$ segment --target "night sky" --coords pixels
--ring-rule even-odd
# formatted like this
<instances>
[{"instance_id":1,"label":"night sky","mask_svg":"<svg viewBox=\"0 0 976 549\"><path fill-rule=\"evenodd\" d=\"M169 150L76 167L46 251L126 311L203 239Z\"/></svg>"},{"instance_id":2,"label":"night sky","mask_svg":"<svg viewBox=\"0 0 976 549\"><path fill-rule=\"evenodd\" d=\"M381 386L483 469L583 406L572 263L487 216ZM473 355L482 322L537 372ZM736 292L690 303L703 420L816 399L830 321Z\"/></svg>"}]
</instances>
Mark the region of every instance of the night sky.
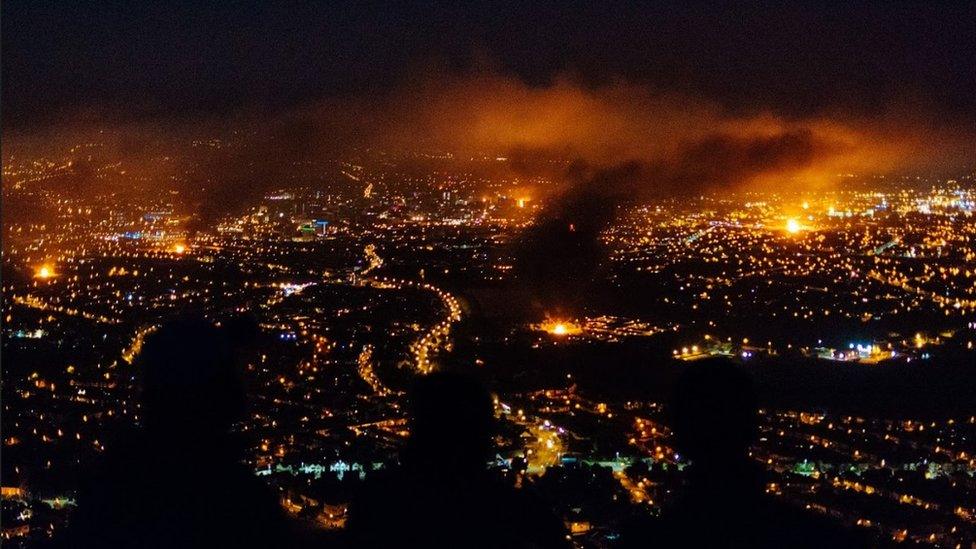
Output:
<instances>
[{"instance_id":1,"label":"night sky","mask_svg":"<svg viewBox=\"0 0 976 549\"><path fill-rule=\"evenodd\" d=\"M225 111L257 105L276 108L336 95L386 93L418 67L434 61L462 73L483 57L531 86L547 86L557 74L568 73L594 87L618 77L654 88L704 96L736 110L768 107L785 114L804 115L825 110L871 111L892 100L926 100L944 114L976 120L976 3L804 3L784 7L781 3L712 4L658 3L653 6L563 2L526 9L525 2L472 7L375 3L237 2L171 4L164 2L38 2L31 0L6 0L3 4L3 123L15 127L47 121L73 109L102 106L111 117Z\"/></svg>"},{"instance_id":2,"label":"night sky","mask_svg":"<svg viewBox=\"0 0 976 549\"><path fill-rule=\"evenodd\" d=\"M677 111L693 112L691 126L772 118L782 127L814 122L851 131L873 151L884 136L900 136L889 156L912 155L932 160L932 151L914 151L931 141L952 166L971 166L976 118L976 3L906 2L707 3L663 2L647 5L615 3L481 3L476 6L427 3L257 2L184 3L148 2L48 2L5 0L2 7L2 118L5 135L29 135L49 128L256 116L312 119L335 135L377 140L403 134L439 136L440 147L471 139L479 147L572 148L591 139L582 120L601 120L612 110L630 112L618 118L659 119ZM666 130L606 127L597 133L622 135L621 140L658 141L682 121ZM526 119L552 120L567 110L586 112L578 119L563 119L562 140L537 138L552 129ZM600 149L600 157L631 157L626 144L614 144ZM454 132L456 127L485 126L474 137ZM901 136L909 136L921 144L907 146Z\"/></svg>"}]
</instances>

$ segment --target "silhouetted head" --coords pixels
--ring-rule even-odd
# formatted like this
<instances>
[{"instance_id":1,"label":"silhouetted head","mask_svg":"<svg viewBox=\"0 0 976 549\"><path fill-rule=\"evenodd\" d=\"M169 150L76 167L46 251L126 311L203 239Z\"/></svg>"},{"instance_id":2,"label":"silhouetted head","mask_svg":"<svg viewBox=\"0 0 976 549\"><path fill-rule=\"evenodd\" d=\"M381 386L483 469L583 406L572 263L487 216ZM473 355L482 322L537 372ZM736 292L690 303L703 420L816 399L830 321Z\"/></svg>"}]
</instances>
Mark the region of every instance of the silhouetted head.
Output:
<instances>
[{"instance_id":1,"label":"silhouetted head","mask_svg":"<svg viewBox=\"0 0 976 549\"><path fill-rule=\"evenodd\" d=\"M677 448L698 467L720 466L730 460L741 460L746 456L749 445L753 442L757 431L757 407L751 376L728 360L716 358L700 360L694 363L679 377L673 393L668 413Z\"/></svg>"},{"instance_id":2,"label":"silhouetted head","mask_svg":"<svg viewBox=\"0 0 976 549\"><path fill-rule=\"evenodd\" d=\"M182 433L223 433L242 415L244 399L241 382L234 360L230 343L225 334L211 323L201 319L181 319L168 323L147 337L138 361L142 373L143 397L143 412L146 428L158 430L176 430Z\"/></svg>"},{"instance_id":3,"label":"silhouetted head","mask_svg":"<svg viewBox=\"0 0 976 549\"><path fill-rule=\"evenodd\" d=\"M404 459L416 465L420 464L453 469L484 469L491 450L494 433L494 417L491 397L482 385L475 380L457 374L447 373L434 373L418 379L411 396L411 433Z\"/></svg>"}]
</instances>

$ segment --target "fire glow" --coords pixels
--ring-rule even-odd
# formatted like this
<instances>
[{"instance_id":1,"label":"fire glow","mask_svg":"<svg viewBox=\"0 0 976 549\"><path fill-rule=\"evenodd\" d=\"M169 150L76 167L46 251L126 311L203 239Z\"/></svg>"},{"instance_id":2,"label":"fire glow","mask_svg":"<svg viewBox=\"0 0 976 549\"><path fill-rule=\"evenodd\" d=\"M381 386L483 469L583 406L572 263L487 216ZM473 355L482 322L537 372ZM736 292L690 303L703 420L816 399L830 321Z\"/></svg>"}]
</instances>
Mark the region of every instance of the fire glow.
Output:
<instances>
[{"instance_id":1,"label":"fire glow","mask_svg":"<svg viewBox=\"0 0 976 549\"><path fill-rule=\"evenodd\" d=\"M567 320L547 319L535 327L542 331L544 331L554 336L561 337L575 335L579 335L583 333L583 329L581 325L573 321Z\"/></svg>"},{"instance_id":2,"label":"fire glow","mask_svg":"<svg viewBox=\"0 0 976 549\"><path fill-rule=\"evenodd\" d=\"M42 265L36 270L35 277L39 279L49 279L54 277L55 273L54 268L49 265Z\"/></svg>"}]
</instances>

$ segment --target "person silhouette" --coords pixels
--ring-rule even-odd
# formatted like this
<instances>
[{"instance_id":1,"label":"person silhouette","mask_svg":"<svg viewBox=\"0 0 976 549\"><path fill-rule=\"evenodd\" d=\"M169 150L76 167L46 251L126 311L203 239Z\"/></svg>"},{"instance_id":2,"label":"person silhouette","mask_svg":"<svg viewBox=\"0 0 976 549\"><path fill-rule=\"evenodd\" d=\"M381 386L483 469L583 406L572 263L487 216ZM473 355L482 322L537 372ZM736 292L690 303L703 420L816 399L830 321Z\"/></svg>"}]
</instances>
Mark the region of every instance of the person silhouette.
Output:
<instances>
[{"instance_id":1,"label":"person silhouette","mask_svg":"<svg viewBox=\"0 0 976 549\"><path fill-rule=\"evenodd\" d=\"M750 457L749 448L758 434L758 405L750 375L727 359L710 358L698 361L681 374L676 383L666 412L677 450L689 459L685 489L672 504L665 507L660 517L623 533L624 547L647 547L651 546L795 548L816 547L860 547L865 545L850 532L824 519L776 501L765 493L765 471Z\"/></svg>"},{"instance_id":2,"label":"person silhouette","mask_svg":"<svg viewBox=\"0 0 976 549\"><path fill-rule=\"evenodd\" d=\"M480 384L469 378L454 373L434 373L419 379L410 395L410 435L401 454L400 465L367 480L365 489L351 502L347 527L348 540L352 547L390 547L543 548L568 546L564 527L554 515L523 492L505 484L487 469L496 428L491 397Z\"/></svg>"},{"instance_id":3,"label":"person silhouette","mask_svg":"<svg viewBox=\"0 0 976 549\"><path fill-rule=\"evenodd\" d=\"M295 537L273 493L240 462L240 448L229 428L244 415L244 395L229 335L205 320L190 318L168 323L147 338L137 361L142 383L140 425L110 446L101 464L80 491L79 506L67 530L65 547L167 548L172 547L278 547L292 545Z\"/></svg>"}]
</instances>

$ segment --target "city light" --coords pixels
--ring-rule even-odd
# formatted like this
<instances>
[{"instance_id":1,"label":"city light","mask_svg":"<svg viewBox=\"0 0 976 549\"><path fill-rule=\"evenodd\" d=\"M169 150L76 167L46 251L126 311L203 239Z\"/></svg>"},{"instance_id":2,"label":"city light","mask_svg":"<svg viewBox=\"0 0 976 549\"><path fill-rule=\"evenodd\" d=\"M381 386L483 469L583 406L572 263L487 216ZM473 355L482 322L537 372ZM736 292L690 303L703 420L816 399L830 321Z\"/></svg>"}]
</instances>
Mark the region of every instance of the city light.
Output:
<instances>
[{"instance_id":1,"label":"city light","mask_svg":"<svg viewBox=\"0 0 976 549\"><path fill-rule=\"evenodd\" d=\"M976 547L976 164L976 109L967 70L973 65L972 8L852 2L830 6L726 5L623 10L525 9L356 9L323 1L297 11L284 2L232 13L215 3L196 2L193 10L95 9L51 2L7 2L9 44L24 62L2 63L11 83L3 159L0 308L1 546L20 547L165 544L183 546L342 540L353 546L439 545L544 546L719 545L762 539L764 545ZM470 63L444 63L487 34L505 40ZM167 517L198 517L160 533L118 522L119 513L153 526ZM235 58L238 26L260 34ZM413 32L433 20L442 37Z\"/></svg>"},{"instance_id":2,"label":"city light","mask_svg":"<svg viewBox=\"0 0 976 549\"><path fill-rule=\"evenodd\" d=\"M317 455L350 445L350 438L378 441L365 447L377 462L388 459L383 445L410 435L401 411L405 392L404 374L426 375L447 364L459 342L472 352L469 363L487 370L507 360L506 351L574 353L636 343L638 338L677 338L669 353L676 363L725 358L753 368L792 359L881 370L890 364L938 364L945 352L972 353L976 294L970 193L945 182L930 189L907 192L870 191L812 196L802 210L795 197L769 195L721 202L707 196L678 203L651 203L621 213L603 236L612 283L621 285L624 309L611 312L592 302L576 317L565 312L570 304L554 299L542 321L507 326L503 332L473 333L461 321L470 302L475 321L487 303L463 281L519 287L515 266L503 252L549 204L502 185L488 192L471 186L467 198L432 187L428 204L405 207L399 192L375 188L368 205L349 201L338 215L351 220L334 231L305 231L312 220L338 216L316 192L285 188L255 200L245 213L227 213L208 229L190 233L170 196L150 197L126 210L95 197L62 209L62 224L100 222L65 233L23 223L11 226L10 261L20 261L35 280L8 288L7 345L38 346L71 333L99 357L87 363L66 352L52 372L13 379L22 399L54 398L78 410L80 421L67 424L51 415L25 415L4 444L21 446L30 441L72 452L63 440L83 441L89 452L102 452L109 429L85 417L134 417L133 397L119 375L136 362L144 340L164 316L192 302L219 318L222 312L256 310L263 330L276 334L249 371L259 389L262 414L245 423L261 440L250 455L261 471L302 494L301 472L295 480L279 478L283 471L313 471L293 437L304 432L333 433L313 446ZM504 392L498 414L526 431L526 436L499 450L503 462L520 455L527 475L557 474L563 460L594 459L579 441L618 433L627 446L614 447L612 489L623 489L632 504L653 505L670 497L647 479L625 471L638 458L682 465L654 401L588 401L586 377L567 371L558 373L573 389L546 388L533 393ZM874 500L896 492L899 505L915 508L953 496L952 491L925 499L895 491L903 470L866 453L867 440L884 440L893 453L932 434L944 439L919 455L933 464L925 473L948 479L955 467L976 466L956 427L912 424L895 435L886 419L871 424L834 416L817 431L810 411L778 410L762 417L767 440L755 448L755 458L773 471L776 497L793 498L801 488L776 471L797 471L834 492L867 486L855 471L834 482L838 464L856 462L869 469L896 470L896 476L858 493ZM375 416L376 406L335 410L320 386L325 376L337 376L358 401L390 408ZM653 287L660 299L646 314L631 305L628 281ZM815 504L844 516L858 516L872 505L837 503L824 495ZM835 318L865 326L865 331L828 337ZM803 460L811 444L829 454L820 471ZM340 524L345 512L336 508L319 514L321 524ZM904 325L918 311L945 321ZM790 323L791 332L765 335L778 322ZM331 425L347 416L348 436ZM496 306L519 307L520 301L504 298ZM347 251L346 262L332 256L336 248ZM360 167L356 176L383 180ZM323 256L331 259L325 268L312 267ZM81 332L69 331L80 322L93 327ZM358 471L352 464L325 473ZM580 229L580 220L567 220L566 227ZM294 413L298 424L281 420ZM816 226L816 238L802 238ZM456 250L473 252L458 259Z\"/></svg>"}]
</instances>

